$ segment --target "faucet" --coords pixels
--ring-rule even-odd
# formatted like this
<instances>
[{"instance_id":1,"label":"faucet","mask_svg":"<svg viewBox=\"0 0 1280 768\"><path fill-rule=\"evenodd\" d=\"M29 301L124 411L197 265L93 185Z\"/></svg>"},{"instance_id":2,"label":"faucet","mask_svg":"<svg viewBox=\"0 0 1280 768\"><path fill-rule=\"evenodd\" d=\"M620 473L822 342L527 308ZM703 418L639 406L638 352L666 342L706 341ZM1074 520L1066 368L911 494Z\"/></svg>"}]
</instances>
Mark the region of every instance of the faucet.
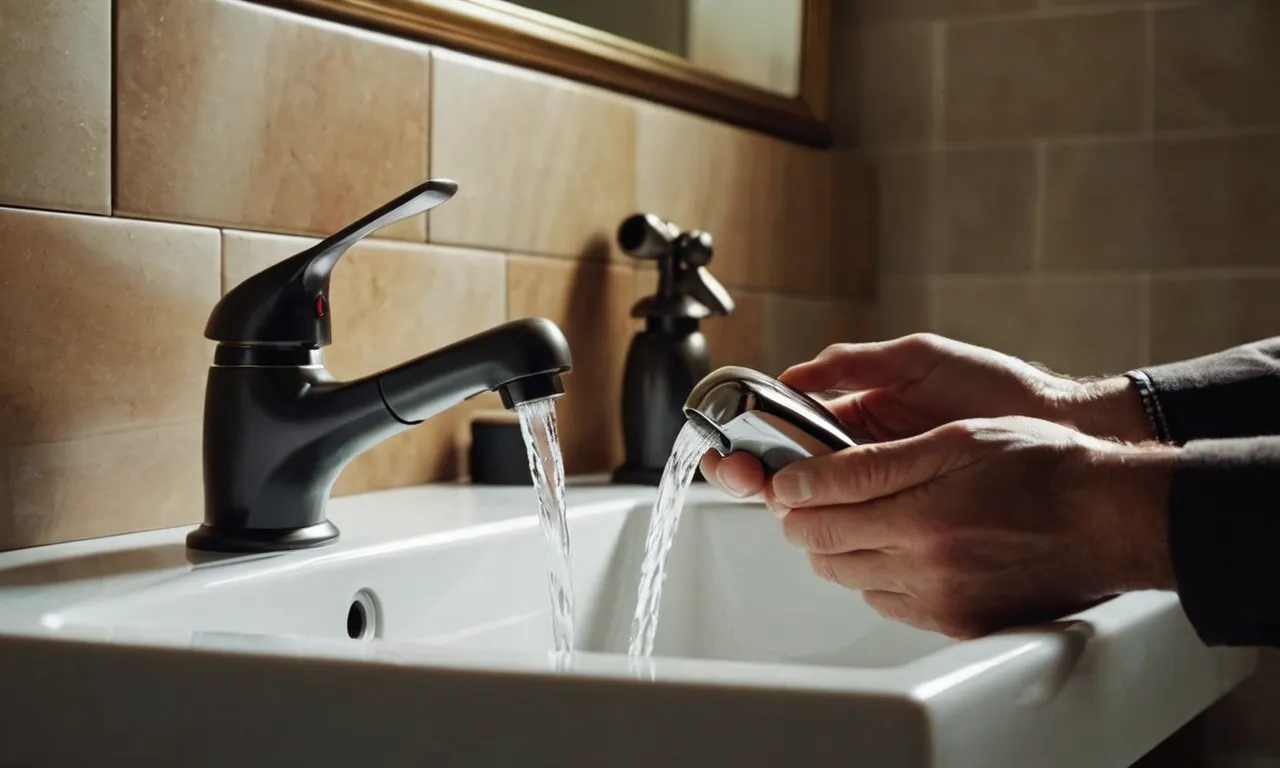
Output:
<instances>
[{"instance_id":1,"label":"faucet","mask_svg":"<svg viewBox=\"0 0 1280 768\"><path fill-rule=\"evenodd\" d=\"M341 469L357 455L463 400L486 391L497 391L506 407L563 394L561 375L571 369L570 351L562 331L548 319L528 318L509 322L375 374L341 383L325 369L321 349L331 342L330 276L340 257L357 241L378 229L446 202L457 191L457 183L439 178L421 184L317 244L246 279L222 297L208 319L204 336L218 343L207 379L203 429L204 523L186 537L189 548L229 552L272 552L317 546L336 540L339 531L325 516L325 502Z\"/></svg>"},{"instance_id":2,"label":"faucet","mask_svg":"<svg viewBox=\"0 0 1280 768\"><path fill-rule=\"evenodd\" d=\"M683 408L686 418L700 426L703 432L716 440L711 447L723 456L735 451L744 451L755 455L770 474L794 461L841 450L871 440L864 437L850 435L839 421L822 405L807 395L766 375L745 367L727 366L713 371L694 386Z\"/></svg>"}]
</instances>

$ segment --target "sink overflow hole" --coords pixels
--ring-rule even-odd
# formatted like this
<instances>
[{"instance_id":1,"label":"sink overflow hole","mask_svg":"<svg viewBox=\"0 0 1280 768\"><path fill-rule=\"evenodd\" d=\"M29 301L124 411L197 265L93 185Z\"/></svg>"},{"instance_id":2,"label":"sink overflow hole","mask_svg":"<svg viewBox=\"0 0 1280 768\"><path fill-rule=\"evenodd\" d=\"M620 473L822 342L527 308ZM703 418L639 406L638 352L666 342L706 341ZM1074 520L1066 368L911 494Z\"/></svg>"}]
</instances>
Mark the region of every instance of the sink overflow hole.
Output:
<instances>
[{"instance_id":1,"label":"sink overflow hole","mask_svg":"<svg viewBox=\"0 0 1280 768\"><path fill-rule=\"evenodd\" d=\"M379 617L377 611L377 605L373 595L369 590L360 590L353 598L348 610L347 619L347 634L350 639L357 640L370 640L376 636Z\"/></svg>"}]
</instances>

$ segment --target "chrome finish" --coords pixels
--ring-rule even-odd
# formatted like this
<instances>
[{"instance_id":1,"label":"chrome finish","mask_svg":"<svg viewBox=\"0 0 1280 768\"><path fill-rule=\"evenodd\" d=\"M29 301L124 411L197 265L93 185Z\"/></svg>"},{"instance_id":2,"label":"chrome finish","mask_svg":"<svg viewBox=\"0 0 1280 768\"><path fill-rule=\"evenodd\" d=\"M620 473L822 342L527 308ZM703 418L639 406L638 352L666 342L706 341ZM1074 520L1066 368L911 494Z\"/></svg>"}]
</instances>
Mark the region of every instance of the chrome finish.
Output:
<instances>
[{"instance_id":1,"label":"chrome finish","mask_svg":"<svg viewBox=\"0 0 1280 768\"><path fill-rule=\"evenodd\" d=\"M715 431L722 441L715 449L723 455L736 451L745 451L758 457L770 473L797 460L844 449L867 441L854 438L824 407L810 397L770 377L749 368L729 366L716 369L694 387L684 406L685 416Z\"/></svg>"}]
</instances>

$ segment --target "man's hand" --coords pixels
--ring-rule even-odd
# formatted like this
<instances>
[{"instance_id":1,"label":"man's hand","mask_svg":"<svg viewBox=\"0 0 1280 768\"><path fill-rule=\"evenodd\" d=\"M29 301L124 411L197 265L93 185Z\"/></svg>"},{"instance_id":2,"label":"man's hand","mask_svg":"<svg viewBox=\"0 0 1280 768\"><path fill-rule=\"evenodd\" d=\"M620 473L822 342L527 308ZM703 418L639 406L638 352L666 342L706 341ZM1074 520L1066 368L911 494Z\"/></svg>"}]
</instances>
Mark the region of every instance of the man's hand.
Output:
<instances>
[{"instance_id":1,"label":"man's hand","mask_svg":"<svg viewBox=\"0 0 1280 768\"><path fill-rule=\"evenodd\" d=\"M851 432L882 441L912 437L953 421L975 418L1021 415L1067 425L1094 435L1135 442L1154 439L1139 400L1124 377L1086 383L1052 373L1009 356L994 351L929 334L916 334L887 342L832 345L812 361L792 367L781 375L779 380L802 391L817 394L837 390L844 393L824 403ZM764 473L756 458L739 453L722 459L712 451L702 460L702 474L731 495L741 498L759 493L764 484Z\"/></svg>"},{"instance_id":2,"label":"man's hand","mask_svg":"<svg viewBox=\"0 0 1280 768\"><path fill-rule=\"evenodd\" d=\"M972 637L1012 625L1053 619L1107 596L1134 589L1174 587L1166 530L1167 493L1179 449L1162 446L1127 446L1093 438L1059 425L1027 418L958 421L903 440L866 445L794 463L776 473L766 488L766 503L782 518L785 537L808 552L813 569L824 578L862 592L869 605L886 617L956 637Z\"/></svg>"}]
</instances>

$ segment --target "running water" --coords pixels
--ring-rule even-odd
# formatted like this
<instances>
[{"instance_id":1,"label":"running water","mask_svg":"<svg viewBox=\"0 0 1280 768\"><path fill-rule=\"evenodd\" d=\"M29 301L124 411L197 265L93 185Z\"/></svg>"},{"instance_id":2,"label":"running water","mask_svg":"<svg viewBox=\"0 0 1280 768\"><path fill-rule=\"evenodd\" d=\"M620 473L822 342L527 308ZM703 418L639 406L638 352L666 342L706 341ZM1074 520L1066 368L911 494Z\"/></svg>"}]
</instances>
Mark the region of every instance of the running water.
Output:
<instances>
[{"instance_id":1,"label":"running water","mask_svg":"<svg viewBox=\"0 0 1280 768\"><path fill-rule=\"evenodd\" d=\"M539 506L539 515L547 546L547 565L552 611L552 628L556 652L566 653L574 649L574 599L570 566L570 545L566 519L563 461L558 438L554 399L548 398L515 405L519 417Z\"/></svg>"},{"instance_id":2,"label":"running water","mask_svg":"<svg viewBox=\"0 0 1280 768\"><path fill-rule=\"evenodd\" d=\"M685 424L678 436L660 482L658 496L651 517L646 540L646 549L642 565L635 617L632 624L628 654L633 657L647 657L652 654L658 623L666 559L678 527L686 495L701 457L718 441L718 437L705 427L690 421Z\"/></svg>"}]
</instances>

